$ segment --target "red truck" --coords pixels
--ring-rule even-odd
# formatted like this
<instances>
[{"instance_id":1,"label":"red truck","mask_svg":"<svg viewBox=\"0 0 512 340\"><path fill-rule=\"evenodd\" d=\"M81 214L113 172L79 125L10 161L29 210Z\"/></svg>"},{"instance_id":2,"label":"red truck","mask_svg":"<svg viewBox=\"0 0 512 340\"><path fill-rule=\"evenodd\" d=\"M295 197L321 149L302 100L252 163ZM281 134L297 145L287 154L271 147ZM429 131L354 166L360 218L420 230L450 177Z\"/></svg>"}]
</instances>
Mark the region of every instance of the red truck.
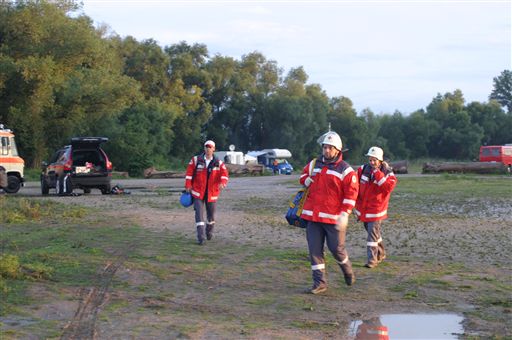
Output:
<instances>
[{"instance_id":1,"label":"red truck","mask_svg":"<svg viewBox=\"0 0 512 340\"><path fill-rule=\"evenodd\" d=\"M505 144L507 145L487 146L480 146L479 162L498 162L502 163L510 168L511 170L512 166L512 144Z\"/></svg>"}]
</instances>

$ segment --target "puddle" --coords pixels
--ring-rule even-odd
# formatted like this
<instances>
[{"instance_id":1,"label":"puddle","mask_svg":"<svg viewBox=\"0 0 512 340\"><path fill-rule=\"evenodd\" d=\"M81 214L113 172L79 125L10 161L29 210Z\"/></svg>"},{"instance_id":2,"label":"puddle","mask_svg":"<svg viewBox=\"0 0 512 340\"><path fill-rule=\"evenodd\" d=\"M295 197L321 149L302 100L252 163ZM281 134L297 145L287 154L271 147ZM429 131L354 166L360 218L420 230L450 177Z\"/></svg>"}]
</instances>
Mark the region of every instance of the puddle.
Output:
<instances>
[{"instance_id":1,"label":"puddle","mask_svg":"<svg viewBox=\"0 0 512 340\"><path fill-rule=\"evenodd\" d=\"M348 334L351 339L361 340L380 339L384 340L405 339L458 339L460 335L464 333L462 325L463 317L455 314L387 314L367 320L360 320L354 321L350 324Z\"/></svg>"}]
</instances>

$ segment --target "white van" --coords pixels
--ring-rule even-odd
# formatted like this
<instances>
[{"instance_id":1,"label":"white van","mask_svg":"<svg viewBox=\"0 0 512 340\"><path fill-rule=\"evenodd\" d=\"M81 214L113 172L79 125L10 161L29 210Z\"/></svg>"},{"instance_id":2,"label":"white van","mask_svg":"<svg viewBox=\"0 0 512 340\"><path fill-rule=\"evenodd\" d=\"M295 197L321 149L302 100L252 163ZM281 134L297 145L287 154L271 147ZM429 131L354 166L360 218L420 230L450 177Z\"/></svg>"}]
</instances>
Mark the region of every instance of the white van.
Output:
<instances>
[{"instance_id":1,"label":"white van","mask_svg":"<svg viewBox=\"0 0 512 340\"><path fill-rule=\"evenodd\" d=\"M9 129L4 128L4 124L0 124L0 168L7 176L7 185L2 187L3 190L8 193L15 193L19 191L24 182L24 161L18 154L17 148L16 146L14 133Z\"/></svg>"}]
</instances>

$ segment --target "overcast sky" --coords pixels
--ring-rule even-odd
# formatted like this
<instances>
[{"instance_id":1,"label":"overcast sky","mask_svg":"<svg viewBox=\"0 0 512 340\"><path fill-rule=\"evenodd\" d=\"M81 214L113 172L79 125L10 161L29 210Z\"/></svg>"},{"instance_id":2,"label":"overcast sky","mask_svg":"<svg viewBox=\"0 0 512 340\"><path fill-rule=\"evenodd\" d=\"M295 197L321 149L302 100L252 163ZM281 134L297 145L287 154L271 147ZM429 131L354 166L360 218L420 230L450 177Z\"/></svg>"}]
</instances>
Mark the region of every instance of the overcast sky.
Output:
<instances>
[{"instance_id":1,"label":"overcast sky","mask_svg":"<svg viewBox=\"0 0 512 340\"><path fill-rule=\"evenodd\" d=\"M292 68L303 66L309 77L308 82L320 84L329 97L344 96L352 100L357 111L368 108L377 113L392 113L396 110L406 114L427 106L437 94L461 90L467 102L486 102L493 87L492 79L506 69L512 69L512 0L463 1L459 0L403 1L399 0L347 1L338 0L324 1L234 1L196 0L178 1L169 0L143 1L83 0L83 13L92 18L96 24L105 24L122 37L130 35L140 41L151 38L157 41L162 47L184 41L189 44L202 43L206 45L211 56L218 54L239 59L243 55L259 50L268 60L275 60L285 74Z\"/></svg>"}]
</instances>

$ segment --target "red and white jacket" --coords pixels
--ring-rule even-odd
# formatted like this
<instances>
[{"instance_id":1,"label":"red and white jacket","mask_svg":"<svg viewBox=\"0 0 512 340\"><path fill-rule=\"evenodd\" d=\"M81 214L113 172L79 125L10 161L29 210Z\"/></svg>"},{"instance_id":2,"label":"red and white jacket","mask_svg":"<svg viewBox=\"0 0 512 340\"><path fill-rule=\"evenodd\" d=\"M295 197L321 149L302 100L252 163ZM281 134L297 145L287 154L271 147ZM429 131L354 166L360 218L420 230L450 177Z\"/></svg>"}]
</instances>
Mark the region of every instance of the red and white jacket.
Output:
<instances>
[{"instance_id":1,"label":"red and white jacket","mask_svg":"<svg viewBox=\"0 0 512 340\"><path fill-rule=\"evenodd\" d=\"M214 202L218 199L220 192L219 184L227 185L228 179L228 171L223 161L214 156L207 168L206 165L204 154L198 156L194 156L190 161L187 167L185 181L185 189L191 189L192 196L201 200L205 200L204 196L207 188L207 202Z\"/></svg>"},{"instance_id":2,"label":"red and white jacket","mask_svg":"<svg viewBox=\"0 0 512 340\"><path fill-rule=\"evenodd\" d=\"M355 340L389 340L388 329L386 326L380 325L374 325L368 324L363 322L362 324L358 326L356 335Z\"/></svg>"},{"instance_id":3,"label":"red and white jacket","mask_svg":"<svg viewBox=\"0 0 512 340\"><path fill-rule=\"evenodd\" d=\"M360 167L357 172L359 180L359 192L354 212L360 221L367 222L382 220L387 218L387 210L390 196L397 182L397 179L391 169L381 166L380 169L374 169L369 165L367 164Z\"/></svg>"},{"instance_id":4,"label":"red and white jacket","mask_svg":"<svg viewBox=\"0 0 512 340\"><path fill-rule=\"evenodd\" d=\"M311 221L332 224L336 224L342 212L350 213L354 207L358 192L358 184L356 172L351 168L349 164L342 160L342 155L340 154L339 159L331 163L326 163L322 157L314 161L309 162L304 168L299 182L304 185L307 178L310 177L314 182L309 185L307 197L303 207L301 218Z\"/></svg>"}]
</instances>

